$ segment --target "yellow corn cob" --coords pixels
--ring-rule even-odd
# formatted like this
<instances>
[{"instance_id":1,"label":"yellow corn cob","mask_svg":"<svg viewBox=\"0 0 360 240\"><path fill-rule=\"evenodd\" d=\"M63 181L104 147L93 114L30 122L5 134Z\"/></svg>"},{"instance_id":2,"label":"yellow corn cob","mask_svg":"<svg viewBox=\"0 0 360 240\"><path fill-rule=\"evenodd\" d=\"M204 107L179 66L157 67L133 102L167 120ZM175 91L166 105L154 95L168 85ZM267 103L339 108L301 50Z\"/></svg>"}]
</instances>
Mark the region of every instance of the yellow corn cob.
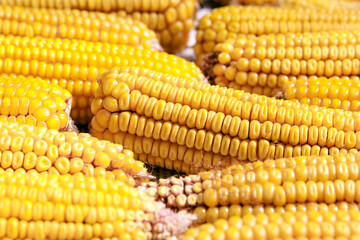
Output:
<instances>
[{"instance_id":1,"label":"yellow corn cob","mask_svg":"<svg viewBox=\"0 0 360 240\"><path fill-rule=\"evenodd\" d=\"M345 201L331 204L320 203L288 204L284 206L279 207L275 207L271 205L259 205L255 206L247 205L244 206L240 205L235 205L216 207L209 208L203 207L204 206L195 208L193 212L197 217L197 223L212 223L219 219L228 219L232 217L243 217L249 214L257 215L262 214L271 214L275 213L279 214L283 214L287 212L293 213L313 211L322 212L327 211L331 212L344 211L360 211L360 205L356 203L349 203Z\"/></svg>"},{"instance_id":2,"label":"yellow corn cob","mask_svg":"<svg viewBox=\"0 0 360 240\"><path fill-rule=\"evenodd\" d=\"M190 0L168 1L161 0L149 1L151 0L143 1L126 0L108 1L107 2L100 0L96 2L90 0L82 1L69 1L65 0L55 1L18 1L6 0L1 2L3 5L32 7L37 8L77 9L91 11L99 11L117 13L118 16L124 17L128 16L143 23L156 32L162 46L169 52L174 52L179 50L184 47L188 39L188 35L194 24L194 19L197 6L197 0ZM90 16L96 16L101 14L94 12L88 12ZM71 11L65 11L65 13L71 13Z\"/></svg>"},{"instance_id":3,"label":"yellow corn cob","mask_svg":"<svg viewBox=\"0 0 360 240\"><path fill-rule=\"evenodd\" d=\"M241 161L250 160L265 159L269 156L279 157L288 156L297 156L301 154L336 154L342 149L357 153L360 148L360 136L357 132L360 127L360 116L358 112L349 112L300 104L291 102L247 95L240 91L217 87L191 80L186 80L169 75L159 74L153 79L146 77L152 75L151 71L137 72L133 69L128 72L114 69L101 76L100 84L91 107L94 117L91 123L91 133L100 138L124 144L138 154L150 154L146 157L160 157L160 150L156 153L157 148L163 145L161 166L170 166L175 169L174 162L168 163L169 155L166 151L170 144L174 144L204 153L219 154L225 157L231 157ZM182 169L191 169L191 163L194 167L209 169L213 168L217 165L199 161L194 164L189 160L180 165L176 163ZM151 150L154 144L158 144L153 153ZM143 143L135 148L135 141ZM136 140L136 136L145 138ZM276 147L272 143L276 143L280 145Z\"/></svg>"},{"instance_id":4,"label":"yellow corn cob","mask_svg":"<svg viewBox=\"0 0 360 240\"><path fill-rule=\"evenodd\" d=\"M359 212L355 210L345 211L334 211L336 212L325 211L319 212L312 210L305 212L292 212L263 214L254 215L249 213L243 217L233 217L228 220L219 219L212 224L204 224L189 230L179 237L180 240L205 239L211 240L214 239L247 239L249 240L266 239L348 239L355 240L360 239L360 216Z\"/></svg>"},{"instance_id":5,"label":"yellow corn cob","mask_svg":"<svg viewBox=\"0 0 360 240\"><path fill-rule=\"evenodd\" d=\"M260 35L264 34L314 32L337 30L347 30L352 31L360 29L359 25L360 19L357 11L353 10L335 9L331 10L319 9L291 8L292 7L255 7L229 6L215 9L200 20L197 29L197 42L194 48L196 56L199 56L204 53L208 53L213 51L216 44L225 42L228 39L234 39L240 34L249 34Z\"/></svg>"},{"instance_id":6,"label":"yellow corn cob","mask_svg":"<svg viewBox=\"0 0 360 240\"><path fill-rule=\"evenodd\" d=\"M332 156L316 156L289 158L253 162L241 165L235 165L221 171L200 172L196 175L189 175L185 177L164 179L160 180L157 187L157 191L151 191L155 186L145 183L139 188L145 191L152 192L156 198L161 199L170 207L181 209L189 207L206 207L210 208L223 206L242 205L255 205L260 204L278 206L283 206L287 204L306 203L310 202L331 204L342 201L360 203L359 178L360 153Z\"/></svg>"},{"instance_id":7,"label":"yellow corn cob","mask_svg":"<svg viewBox=\"0 0 360 240\"><path fill-rule=\"evenodd\" d=\"M284 90L284 98L289 100L302 102L300 103L315 105L325 107L338 108L346 110L355 111L360 111L359 95L360 83L358 80L354 80L318 78L311 78L307 80L300 80L290 84Z\"/></svg>"},{"instance_id":8,"label":"yellow corn cob","mask_svg":"<svg viewBox=\"0 0 360 240\"><path fill-rule=\"evenodd\" d=\"M298 79L305 79L309 76L340 77L346 76L350 77L354 76L358 79L357 75L360 73L360 62L358 58L360 51L358 47L360 36L360 32L322 32L324 33L284 34L262 36L248 40L242 37L234 41L228 41L234 43L226 43L216 46L213 53L205 57L202 66L204 72L208 74L209 80L222 86L228 86L237 89L243 89L247 85L263 88L273 88L273 94L278 88L283 89L288 82L296 81Z\"/></svg>"},{"instance_id":9,"label":"yellow corn cob","mask_svg":"<svg viewBox=\"0 0 360 240\"><path fill-rule=\"evenodd\" d=\"M178 57L160 52L123 45L118 45L103 43L93 43L76 40L53 39L4 36L0 36L0 72L7 74L12 74L28 76L40 77L50 82L56 83L70 91L74 97L72 112L72 117L75 122L83 124L89 123L91 118L90 107L93 95L96 91L98 78L101 73L112 67L119 66L140 66L167 73L172 73L186 78L191 77L198 79L199 81L203 79L203 75L196 65Z\"/></svg>"},{"instance_id":10,"label":"yellow corn cob","mask_svg":"<svg viewBox=\"0 0 360 240\"><path fill-rule=\"evenodd\" d=\"M70 93L55 84L31 77L11 76L9 77L1 75L0 78L0 115L1 121L12 119L17 122L24 123L35 126L43 126L50 129L65 130L75 130L69 116L70 114L72 97Z\"/></svg>"},{"instance_id":11,"label":"yellow corn cob","mask_svg":"<svg viewBox=\"0 0 360 240\"><path fill-rule=\"evenodd\" d=\"M259 111L258 107L270 107L274 104L274 109L269 112L264 112L265 116L261 116L260 123L275 118L277 123L284 123L305 125L309 126L314 125L325 126L327 129L333 127L339 130L350 131L360 131L359 113L313 106L303 105L289 101L278 100L254 94L249 94L242 91L230 89L224 87L212 86L206 83L197 82L192 79L180 78L175 77L170 74L165 74L158 72L158 76L153 78L143 77L142 74L123 73L117 67L106 72L100 77L100 81L103 86L98 89L96 98L93 102L93 113L96 114L99 110L103 108L102 98L109 94L109 91L113 89L116 82L120 85L116 87L124 89L125 93L129 91L135 95L141 94L149 97L168 102L175 104L177 103L183 105L187 103L189 107L198 109L198 101L203 99L205 100L201 103L203 110L221 112L227 115L235 116L239 115L244 120L250 120L254 119L254 115L259 115ZM283 119L283 112L276 116L278 110L286 111L293 116L295 110L303 112L296 112L296 120L291 116ZM307 120L302 118L304 111L312 116ZM121 106L121 111L126 111L129 106ZM127 95L121 92L121 96L126 100ZM321 119L316 119L315 115L321 115ZM164 94L159 95L160 91L164 88ZM178 79L180 81L170 82L174 79ZM230 102L239 106L230 105ZM104 95L104 86L105 87L106 95ZM351 127L349 122L354 122ZM119 97L114 93L114 97ZM200 100L196 97L200 95ZM131 104L131 109L135 106ZM342 119L337 119L341 115ZM152 71L148 71L150 75ZM195 101L191 101L193 97ZM157 88L152 89L153 86ZM315 118L313 119L313 113Z\"/></svg>"},{"instance_id":12,"label":"yellow corn cob","mask_svg":"<svg viewBox=\"0 0 360 240\"><path fill-rule=\"evenodd\" d=\"M37 174L0 173L0 186L2 190L0 202L2 209L0 219L2 227L0 238L21 239L92 239L96 238L107 239L121 238L138 240L153 239L162 239L179 234L191 221L191 217L186 214L177 214L165 208L161 203L157 203L143 192L134 189L119 181L109 180L79 175L74 176L66 175L61 176L49 175L45 173Z\"/></svg>"},{"instance_id":13,"label":"yellow corn cob","mask_svg":"<svg viewBox=\"0 0 360 240\"><path fill-rule=\"evenodd\" d=\"M93 13L84 11L80 11L26 8L16 7L0 6L0 34L8 35L25 36L31 37L36 36L50 38L59 38L83 40L93 42L99 42L115 44L123 44L148 48L158 47L155 33L147 28L143 23L128 18L124 18L98 13Z\"/></svg>"},{"instance_id":14,"label":"yellow corn cob","mask_svg":"<svg viewBox=\"0 0 360 240\"><path fill-rule=\"evenodd\" d=\"M145 180L148 176L146 169L140 161L134 160L132 152L124 149L121 145L114 144L106 141L101 141L85 133L77 134L73 132L59 132L55 130L48 130L44 128L8 122L4 122L0 121L0 167L3 169L11 169L14 171L33 171L42 172L46 171L55 174L72 174L81 173L85 175L123 180L133 185L136 179Z\"/></svg>"}]
</instances>

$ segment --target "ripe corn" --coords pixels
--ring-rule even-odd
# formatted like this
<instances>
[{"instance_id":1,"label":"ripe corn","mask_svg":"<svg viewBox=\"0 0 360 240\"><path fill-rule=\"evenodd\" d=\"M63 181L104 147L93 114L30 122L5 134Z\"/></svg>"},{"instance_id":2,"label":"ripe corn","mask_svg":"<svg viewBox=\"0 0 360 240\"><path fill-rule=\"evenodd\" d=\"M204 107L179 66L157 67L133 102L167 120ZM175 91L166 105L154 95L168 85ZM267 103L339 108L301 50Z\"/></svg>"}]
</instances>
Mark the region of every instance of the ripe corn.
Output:
<instances>
[{"instance_id":1,"label":"ripe corn","mask_svg":"<svg viewBox=\"0 0 360 240\"><path fill-rule=\"evenodd\" d=\"M23 123L35 126L43 126L50 129L65 130L74 130L69 116L70 114L72 97L70 93L57 85L32 77L8 76L0 75L0 121L14 121L22 124Z\"/></svg>"},{"instance_id":2,"label":"ripe corn","mask_svg":"<svg viewBox=\"0 0 360 240\"><path fill-rule=\"evenodd\" d=\"M159 73L154 79L146 77L152 75L151 71L140 72L133 69L128 72L116 69L112 69L100 77L100 84L91 107L94 116L91 122L91 134L101 139L105 139L126 145L137 154L147 154L146 159L161 157L156 165L176 167L174 162L167 163L168 159L180 160L170 157L170 145L191 149L188 154L196 153L200 160L194 160L191 154L183 164L175 163L182 169L202 168L209 169L216 168L216 162L210 164L205 161L201 161L201 154L219 154L224 157L231 157L229 162L264 159L271 157L290 157L302 154L308 155L312 154L325 155L348 151L354 153L360 149L360 136L357 132L360 127L360 116L358 112L346 112L339 109L335 110L285 101L246 95L243 91L232 90L190 80L169 81L177 77Z\"/></svg>"},{"instance_id":3,"label":"ripe corn","mask_svg":"<svg viewBox=\"0 0 360 240\"><path fill-rule=\"evenodd\" d=\"M241 165L235 165L221 171L201 172L197 174L178 178L174 177L160 180L157 187L157 191L152 191L153 185L145 183L139 188L145 191L152 192L157 199L161 199L169 207L176 208L180 210L189 207L202 207L211 208L225 206L229 207L233 205L255 205L260 204L277 206L284 206L288 204L307 203L311 202L331 204L342 201L360 203L360 183L359 179L360 153L332 156L316 156L289 158L252 162Z\"/></svg>"},{"instance_id":4,"label":"ripe corn","mask_svg":"<svg viewBox=\"0 0 360 240\"><path fill-rule=\"evenodd\" d=\"M301 102L301 103L315 105L323 107L339 108L341 109L353 111L359 111L360 109L359 97L360 81L358 80L336 79L329 79L320 77L322 78L311 78L307 80L299 80L294 83L290 83L289 86L285 87L283 94L285 99Z\"/></svg>"},{"instance_id":5,"label":"ripe corn","mask_svg":"<svg viewBox=\"0 0 360 240\"><path fill-rule=\"evenodd\" d=\"M114 239L121 238L138 240L153 239L164 239L179 233L173 224L179 221L181 230L181 226L187 226L190 216L183 214L177 214L165 208L162 204L155 202L153 198L149 197L145 193L132 188L120 181L110 180L79 175L74 176L66 175L60 176L44 174L33 174L0 173L0 186L2 190L0 202L2 209L0 219L2 230L0 234L0 238L21 239L102 239ZM179 220L185 219L183 223ZM164 216L165 212L169 216Z\"/></svg>"},{"instance_id":6,"label":"ripe corn","mask_svg":"<svg viewBox=\"0 0 360 240\"><path fill-rule=\"evenodd\" d=\"M97 81L100 74L106 71L107 68L118 66L140 66L163 72L176 74L185 78L190 77L198 79L199 81L203 79L203 75L196 65L178 57L160 52L123 45L119 45L103 43L94 43L77 40L57 39L49 39L36 37L32 38L24 37L0 36L0 69L1 73L40 77L50 82L55 83L68 90L74 97L72 108L72 117L76 123L86 124L90 122L92 116L90 110L90 106L94 94L98 85Z\"/></svg>"},{"instance_id":7,"label":"ripe corn","mask_svg":"<svg viewBox=\"0 0 360 240\"><path fill-rule=\"evenodd\" d=\"M199 22L197 29L197 42L194 49L197 56L214 51L214 47L219 43L223 43L228 39L233 39L242 34L251 34L258 35L267 34L311 32L316 32L336 30L350 30L348 31L360 30L359 24L360 18L356 10L335 9L331 10L284 7L263 7L249 6L245 7L241 6L230 6L215 9L210 13L204 16Z\"/></svg>"},{"instance_id":8,"label":"ripe corn","mask_svg":"<svg viewBox=\"0 0 360 240\"><path fill-rule=\"evenodd\" d=\"M167 0L143 1L126 0L108 1L99 0L96 2L90 0L82 1L70 1L66 0L54 1L43 1L39 0L31 1L21 1L5 0L0 3L4 5L32 7L36 8L76 9L91 11L99 11L117 13L118 16L125 17L130 17L145 24L146 26L155 31L158 38L162 46L169 52L176 52L183 48L187 42L189 33L194 24L195 13L198 5L197 0L185 0L171 1ZM86 14L93 16L105 16L95 12L87 12ZM106 18L113 18L115 14L108 14ZM63 10L66 14L70 14L72 12ZM40 10L44 12L49 10ZM39 11L38 9L34 11Z\"/></svg>"},{"instance_id":9,"label":"ripe corn","mask_svg":"<svg viewBox=\"0 0 360 240\"><path fill-rule=\"evenodd\" d=\"M112 15L82 11L43 9L0 6L0 34L6 35L25 36L32 37L36 36L48 38L58 38L83 40L91 42L99 42L115 44L120 44L144 47L149 48L158 47L155 33L147 28L143 23L127 18L123 18Z\"/></svg>"},{"instance_id":10,"label":"ripe corn","mask_svg":"<svg viewBox=\"0 0 360 240\"><path fill-rule=\"evenodd\" d=\"M275 213L280 214L284 214L287 212L293 213L313 211L322 212L328 211L334 213L340 211L360 211L360 204L354 203L349 203L344 201L340 202L331 204L320 203L288 204L284 206L279 207L275 207L271 205L259 205L255 206L247 205L244 206L235 204L235 205L216 207L208 208L203 206L195 208L193 212L197 217L197 223L213 223L219 219L228 219L232 217L243 217L249 214L257 215L261 214L265 214L267 215Z\"/></svg>"},{"instance_id":11,"label":"ripe corn","mask_svg":"<svg viewBox=\"0 0 360 240\"><path fill-rule=\"evenodd\" d=\"M260 92L257 89L263 89L263 93L272 95L282 89L290 82L294 82L299 79L306 79L310 76L323 76L328 78L335 77L353 77L358 78L360 71L360 50L359 46L360 32L322 32L320 33L282 34L262 36L255 38L247 39L243 37L219 45L215 47L214 52L203 58L202 68L205 73L208 73L209 81L222 86L227 86L236 89L243 89ZM251 85L252 89L247 87Z\"/></svg>"},{"instance_id":12,"label":"ripe corn","mask_svg":"<svg viewBox=\"0 0 360 240\"><path fill-rule=\"evenodd\" d=\"M339 211L333 212L327 211L319 212L312 210L305 212L296 212L274 213L266 214L262 213L257 215L252 214L248 214L243 217L233 217L228 220L219 219L212 224L208 223L190 229L178 238L181 240L204 239L212 240L223 239L229 240L232 239L247 239L249 240L266 239L347 239L356 240L360 238L360 216L359 212L355 210L349 211Z\"/></svg>"},{"instance_id":13,"label":"ripe corn","mask_svg":"<svg viewBox=\"0 0 360 240\"><path fill-rule=\"evenodd\" d=\"M85 133L77 134L74 132L61 132L40 127L36 127L22 124L0 121L0 167L3 169L10 169L14 171L25 171L48 172L54 174L73 174L80 173L84 175L123 180L133 186L136 180L142 181L148 178L147 171L142 162L134 160L132 152L124 149L121 145L114 144L106 141L101 141Z\"/></svg>"}]
</instances>

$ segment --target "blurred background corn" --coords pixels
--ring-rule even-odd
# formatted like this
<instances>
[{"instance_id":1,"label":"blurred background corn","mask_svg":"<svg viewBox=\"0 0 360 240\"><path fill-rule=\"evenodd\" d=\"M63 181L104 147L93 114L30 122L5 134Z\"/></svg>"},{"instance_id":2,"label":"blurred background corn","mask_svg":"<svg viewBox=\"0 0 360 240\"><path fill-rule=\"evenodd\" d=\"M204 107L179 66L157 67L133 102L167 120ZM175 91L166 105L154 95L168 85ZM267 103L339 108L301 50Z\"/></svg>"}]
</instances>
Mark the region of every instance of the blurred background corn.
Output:
<instances>
[{"instance_id":1,"label":"blurred background corn","mask_svg":"<svg viewBox=\"0 0 360 240\"><path fill-rule=\"evenodd\" d=\"M131 185L135 185L135 180L146 180L149 176L143 163L135 160L132 152L123 148L123 146L115 144L105 141L101 141L85 133L78 134L74 132L59 132L56 130L51 130L41 127L36 127L22 124L0 121L0 167L4 170L25 172L29 171L46 172L57 175L62 174L73 174L80 173L84 175L121 180Z\"/></svg>"},{"instance_id":2,"label":"blurred background corn","mask_svg":"<svg viewBox=\"0 0 360 240\"><path fill-rule=\"evenodd\" d=\"M93 42L99 42L115 44L123 44L148 48L159 48L155 33L147 28L143 23L127 18L123 18L112 15L82 11L43 9L0 6L0 34L7 35L26 36L31 37L36 36L50 38L58 38L83 40Z\"/></svg>"},{"instance_id":3,"label":"blurred background corn","mask_svg":"<svg viewBox=\"0 0 360 240\"><path fill-rule=\"evenodd\" d=\"M360 111L359 97L360 85L359 79L336 79L330 78L330 79L319 77L321 78L310 78L306 80L299 80L294 83L290 83L287 87L285 87L283 95L284 99L300 102L304 104L308 104L325 107L337 108L352 111Z\"/></svg>"},{"instance_id":4,"label":"blurred background corn","mask_svg":"<svg viewBox=\"0 0 360 240\"><path fill-rule=\"evenodd\" d=\"M358 79L357 75L360 73L360 62L358 58L360 55L360 49L358 43L360 37L359 32L355 31L351 32L341 32L299 33L275 34L250 38L241 36L234 40L229 40L225 43L217 45L212 53L204 57L203 62L201 63L203 71L207 73L210 81L221 86L227 86L236 89L240 89L270 96L274 96L290 82L296 82L298 78L306 80L309 76L326 77L346 77Z\"/></svg>"},{"instance_id":5,"label":"blurred background corn","mask_svg":"<svg viewBox=\"0 0 360 240\"><path fill-rule=\"evenodd\" d=\"M172 79L171 75L158 76L154 79L139 74L114 69L101 76L99 87L91 107L94 116L91 122L91 129L90 133L99 138L122 144L132 150L142 159L163 167L188 172L217 168L222 168L240 161L307 155L332 155L347 151L356 152L360 149L359 140L360 136L356 133L360 125L360 116L358 112L347 112L314 106L304 105L295 102L278 100L247 95L242 91L232 90L190 80L173 82L167 80ZM216 159L218 155L223 156L226 160L222 163L210 159ZM181 148L185 150L178 150L177 157L173 149ZM191 87L185 87L193 82L197 83ZM174 162L182 159L184 163ZM202 158L206 154L211 157Z\"/></svg>"},{"instance_id":6,"label":"blurred background corn","mask_svg":"<svg viewBox=\"0 0 360 240\"><path fill-rule=\"evenodd\" d=\"M143 183L139 188L152 194L170 207L180 210L187 208L202 207L211 208L224 206L229 208L233 205L250 205L255 206L259 204L284 207L288 204L307 203L311 202L331 204L343 201L351 203L360 203L359 176L360 153L332 156L317 156L289 158L251 162L240 165L235 165L221 171L209 171L178 178L174 177L166 179L161 179L156 187L157 191L152 191L154 184Z\"/></svg>"},{"instance_id":7,"label":"blurred background corn","mask_svg":"<svg viewBox=\"0 0 360 240\"><path fill-rule=\"evenodd\" d=\"M155 31L159 39L162 46L169 52L175 52L181 50L186 44L188 40L188 35L194 24L195 13L198 5L198 0L182 0L174 1L166 0L144 1L124 0L108 1L98 0L94 1L90 0L81 1L77 0L73 1L64 0L56 1L55 0L45 1L38 0L32 1L22 1L2 0L1 5L28 7L38 9L42 8L53 9L75 9L88 11L87 14L95 16L105 16L109 17L119 16L124 17L128 16L134 19L142 22L151 29ZM101 15L97 12L91 12L93 11L100 11L113 14ZM72 14L75 12L65 10L62 14L67 13ZM43 12L44 12L49 10L40 10ZM60 13L62 11L55 11ZM34 11L40 11L38 10L31 10Z\"/></svg>"},{"instance_id":8,"label":"blurred background corn","mask_svg":"<svg viewBox=\"0 0 360 240\"><path fill-rule=\"evenodd\" d=\"M225 42L228 39L233 39L242 34L247 34L260 35L265 34L315 32L338 30L345 30L352 31L360 29L359 25L360 19L357 10L335 9L331 10L283 7L232 6L228 6L215 9L201 19L197 27L196 40L196 44L194 48L195 53L198 57L206 53L212 52L217 44Z\"/></svg>"},{"instance_id":9,"label":"blurred background corn","mask_svg":"<svg viewBox=\"0 0 360 240\"><path fill-rule=\"evenodd\" d=\"M327 211L318 212L314 210L303 212L267 213L269 214L262 213L255 215L250 213L242 217L232 217L228 220L219 219L212 224L208 223L190 229L178 238L181 240L204 239L250 239L312 239L349 239L354 240L360 238L360 213L356 210L343 211L343 210L333 212Z\"/></svg>"},{"instance_id":10,"label":"blurred background corn","mask_svg":"<svg viewBox=\"0 0 360 240\"><path fill-rule=\"evenodd\" d=\"M72 98L71 94L68 91L53 83L49 83L38 78L17 76L13 75L9 76L2 74L0 77L0 117L1 121L17 122L23 125L23 123L35 126L42 126L50 129L65 130L75 130L74 126L70 119L70 114Z\"/></svg>"},{"instance_id":11,"label":"blurred background corn","mask_svg":"<svg viewBox=\"0 0 360 240\"><path fill-rule=\"evenodd\" d=\"M92 239L122 238L138 240L153 239L163 239L174 236L182 231L181 226L187 226L190 218L185 214L176 214L168 210L141 191L136 190L119 181L109 180L78 175L74 176L66 175L62 176L43 174L34 174L0 173L0 188L4 190L1 195L0 203L3 207L0 219L2 230L0 234L1 238L16 239ZM180 224L180 229L174 230L174 222ZM169 214L164 217L164 213Z\"/></svg>"},{"instance_id":12,"label":"blurred background corn","mask_svg":"<svg viewBox=\"0 0 360 240\"><path fill-rule=\"evenodd\" d=\"M0 36L1 51L0 58L0 70L2 73L28 76L39 77L50 82L58 84L69 91L74 97L72 105L71 115L75 123L86 124L90 122L92 115L90 109L90 105L97 87L97 81L101 73L105 72L109 68L117 66L140 66L168 73L176 74L182 77L196 78L200 81L203 80L203 75L196 65L173 55L144 48L140 48L124 45L120 45L104 43L95 43L78 40L56 39L4 36Z\"/></svg>"}]
</instances>

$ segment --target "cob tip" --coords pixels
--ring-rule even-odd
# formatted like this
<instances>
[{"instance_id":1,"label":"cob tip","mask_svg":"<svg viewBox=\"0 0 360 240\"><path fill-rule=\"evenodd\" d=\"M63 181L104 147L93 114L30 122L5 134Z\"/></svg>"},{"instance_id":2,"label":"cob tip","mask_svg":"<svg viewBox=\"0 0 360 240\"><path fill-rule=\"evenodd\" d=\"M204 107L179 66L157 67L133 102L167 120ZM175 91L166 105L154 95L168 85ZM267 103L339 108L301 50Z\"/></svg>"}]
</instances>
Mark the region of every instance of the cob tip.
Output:
<instances>
[{"instance_id":1,"label":"cob tip","mask_svg":"<svg viewBox=\"0 0 360 240\"><path fill-rule=\"evenodd\" d=\"M175 212L167 207L162 203L157 201L155 204L156 208L156 212L154 214L154 218L151 223L152 227L153 239L177 239L177 235L178 236L186 231L192 224L197 218L194 214L191 214L183 211L181 212Z\"/></svg>"},{"instance_id":2,"label":"cob tip","mask_svg":"<svg viewBox=\"0 0 360 240\"><path fill-rule=\"evenodd\" d=\"M217 64L218 60L218 55L221 53L219 52L214 52L205 54L204 55L199 57L201 60L197 62L198 65L201 70L205 75L207 77L204 77L204 83L209 83L212 85L214 85L215 84L214 79L215 77L212 70L215 65Z\"/></svg>"},{"instance_id":3,"label":"cob tip","mask_svg":"<svg viewBox=\"0 0 360 240\"><path fill-rule=\"evenodd\" d=\"M68 121L66 126L62 131L74 132L78 134L79 132L79 131L73 120L70 115L71 111L72 102L72 98L70 98L66 101L67 105L65 109L65 112L68 116Z\"/></svg>"}]
</instances>

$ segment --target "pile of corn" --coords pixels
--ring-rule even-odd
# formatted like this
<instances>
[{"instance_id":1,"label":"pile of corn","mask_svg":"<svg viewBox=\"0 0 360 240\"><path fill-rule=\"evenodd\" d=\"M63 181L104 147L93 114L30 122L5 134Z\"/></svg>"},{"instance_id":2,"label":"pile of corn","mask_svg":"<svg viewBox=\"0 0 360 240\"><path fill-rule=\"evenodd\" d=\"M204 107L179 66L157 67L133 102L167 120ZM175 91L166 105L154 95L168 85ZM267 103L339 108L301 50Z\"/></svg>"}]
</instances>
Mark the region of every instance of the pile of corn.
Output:
<instances>
[{"instance_id":1,"label":"pile of corn","mask_svg":"<svg viewBox=\"0 0 360 240\"><path fill-rule=\"evenodd\" d=\"M0 207L0 239L170 239L197 240L247 239L360 239L360 2L355 0L252 0L217 0L209 1L187 0L0 0ZM191 62L173 54L185 55L180 50L191 47L197 61ZM210 3L213 9L196 22L196 11ZM194 36L192 47L188 36Z\"/></svg>"}]
</instances>

